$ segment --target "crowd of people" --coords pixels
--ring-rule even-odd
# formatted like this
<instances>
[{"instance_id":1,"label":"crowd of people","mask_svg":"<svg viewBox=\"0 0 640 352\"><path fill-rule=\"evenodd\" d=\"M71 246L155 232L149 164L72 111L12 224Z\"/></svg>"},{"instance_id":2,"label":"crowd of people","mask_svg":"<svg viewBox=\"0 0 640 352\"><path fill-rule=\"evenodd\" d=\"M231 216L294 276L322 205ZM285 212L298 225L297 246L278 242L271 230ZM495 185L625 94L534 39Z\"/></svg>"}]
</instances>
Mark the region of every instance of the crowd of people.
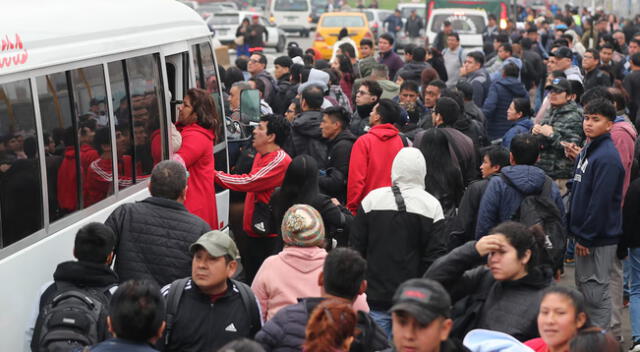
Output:
<instances>
[{"instance_id":1,"label":"crowd of people","mask_svg":"<svg viewBox=\"0 0 640 352\"><path fill-rule=\"evenodd\" d=\"M150 171L149 199L119 206L104 223L90 223L75 235L74 261L61 263L39 297L26 337L33 351L87 346L89 351L439 351L620 351L623 338L621 323L629 299L632 336L631 351L640 351L640 219L640 186L637 139L640 74L640 17L620 25L603 12L590 13L569 7L550 18L526 9L524 29L500 29L490 15L483 50L466 52L450 22L446 22L434 45L411 44L401 57L394 49L394 36L388 33L354 44L343 28L332 61L320 60L314 51L290 45L288 55L275 58L273 76L265 55L257 49L238 57L233 67L220 70L227 116L217 119L214 99L202 89L190 89L181 106L172 159L160 162ZM221 128L228 129L230 173L214 169L213 141ZM231 230L218 228L214 186L231 190ZM239 97L249 88L259 91L261 118L252 124L243 115ZM567 265L575 265L575 289L558 283Z\"/></svg>"}]
</instances>

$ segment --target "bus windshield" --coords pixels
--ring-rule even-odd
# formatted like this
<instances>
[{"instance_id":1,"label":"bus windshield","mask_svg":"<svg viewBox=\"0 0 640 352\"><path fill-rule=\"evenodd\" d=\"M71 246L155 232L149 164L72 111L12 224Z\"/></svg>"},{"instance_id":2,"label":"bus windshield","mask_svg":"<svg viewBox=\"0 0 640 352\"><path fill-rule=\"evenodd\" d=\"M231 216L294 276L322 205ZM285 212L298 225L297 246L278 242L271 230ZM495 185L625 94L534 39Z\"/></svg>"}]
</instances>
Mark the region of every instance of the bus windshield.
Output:
<instances>
[{"instance_id":1,"label":"bus windshield","mask_svg":"<svg viewBox=\"0 0 640 352\"><path fill-rule=\"evenodd\" d=\"M434 15L431 27L431 31L436 33L440 31L445 21L451 22L454 31L460 34L482 34L485 28L485 24L483 16L478 15L464 14L457 15L451 14L437 14L439 15Z\"/></svg>"},{"instance_id":2,"label":"bus windshield","mask_svg":"<svg viewBox=\"0 0 640 352\"><path fill-rule=\"evenodd\" d=\"M274 11L309 11L308 2L305 0L275 0Z\"/></svg>"}]
</instances>

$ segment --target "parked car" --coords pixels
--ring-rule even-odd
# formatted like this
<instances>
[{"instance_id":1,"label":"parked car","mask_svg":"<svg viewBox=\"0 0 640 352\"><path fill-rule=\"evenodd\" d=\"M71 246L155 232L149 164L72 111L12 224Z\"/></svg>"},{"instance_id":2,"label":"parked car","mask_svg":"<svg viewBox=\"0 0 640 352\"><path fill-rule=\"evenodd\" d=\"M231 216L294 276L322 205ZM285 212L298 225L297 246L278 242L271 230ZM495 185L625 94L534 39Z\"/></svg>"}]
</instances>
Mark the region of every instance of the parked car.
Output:
<instances>
[{"instance_id":1,"label":"parked car","mask_svg":"<svg viewBox=\"0 0 640 352\"><path fill-rule=\"evenodd\" d=\"M207 24L214 34L214 38L218 39L223 44L231 47L235 47L235 37L236 31L243 18L251 19L254 15L260 16L259 21L267 29L268 35L268 41L265 43L267 48L275 48L277 52L283 52L286 46L286 37L285 32L274 24L270 23L264 16L257 12L241 11L229 11L227 12L215 13L207 20Z\"/></svg>"},{"instance_id":2,"label":"parked car","mask_svg":"<svg viewBox=\"0 0 640 352\"><path fill-rule=\"evenodd\" d=\"M377 9L363 9L362 12L364 12L367 17L371 29L376 39L380 34L385 33L383 26L384 21L389 15L393 14L393 10Z\"/></svg>"},{"instance_id":3,"label":"parked car","mask_svg":"<svg viewBox=\"0 0 640 352\"><path fill-rule=\"evenodd\" d=\"M231 11L238 10L236 3L222 2L219 3L207 3L201 4L194 10L205 20L215 13L222 12L227 12Z\"/></svg>"},{"instance_id":4,"label":"parked car","mask_svg":"<svg viewBox=\"0 0 640 352\"><path fill-rule=\"evenodd\" d=\"M436 9L431 11L431 16L427 25L427 36L432 44L437 34L441 29L444 21L447 20L452 23L453 30L459 34L461 46L467 51L482 50L483 41L482 34L488 22L488 17L485 10L467 9Z\"/></svg>"},{"instance_id":5,"label":"parked car","mask_svg":"<svg viewBox=\"0 0 640 352\"><path fill-rule=\"evenodd\" d=\"M312 9L311 0L272 0L270 8L270 13L272 20L276 23L286 32L297 32L302 37L308 37L312 27L311 19Z\"/></svg>"},{"instance_id":6,"label":"parked car","mask_svg":"<svg viewBox=\"0 0 640 352\"><path fill-rule=\"evenodd\" d=\"M411 42L405 31L406 19L410 17L412 11L416 11L418 17L422 19L424 24L426 17L426 6L424 2L422 3L402 3L398 4L398 8L401 12L402 19L403 23L403 28L398 34L396 41L396 46L398 49L402 49ZM421 44L426 37L424 29L420 31Z\"/></svg>"},{"instance_id":7,"label":"parked car","mask_svg":"<svg viewBox=\"0 0 640 352\"><path fill-rule=\"evenodd\" d=\"M332 12L330 13L324 13L320 18L316 30L316 36L313 44L313 48L320 53L323 59L330 59L333 52L333 45L337 42L339 33L342 28L347 28L350 37L358 46L361 39L366 38L374 40L366 15L361 12Z\"/></svg>"}]
</instances>

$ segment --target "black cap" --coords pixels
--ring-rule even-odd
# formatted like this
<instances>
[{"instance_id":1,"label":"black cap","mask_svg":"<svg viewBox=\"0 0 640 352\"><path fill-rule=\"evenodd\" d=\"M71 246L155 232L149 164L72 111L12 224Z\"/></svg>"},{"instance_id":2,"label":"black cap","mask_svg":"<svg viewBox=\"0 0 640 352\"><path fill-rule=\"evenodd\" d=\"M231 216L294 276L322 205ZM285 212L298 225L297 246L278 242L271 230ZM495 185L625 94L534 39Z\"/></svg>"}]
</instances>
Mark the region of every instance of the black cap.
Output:
<instances>
[{"instance_id":1,"label":"black cap","mask_svg":"<svg viewBox=\"0 0 640 352\"><path fill-rule=\"evenodd\" d=\"M560 47L549 55L554 56L559 59L564 58L568 58L572 59L573 57L573 52L567 47L564 46Z\"/></svg>"},{"instance_id":2,"label":"black cap","mask_svg":"<svg viewBox=\"0 0 640 352\"><path fill-rule=\"evenodd\" d=\"M435 319L439 317L449 317L451 312L451 300L449 295L440 283L433 280L421 278L422 279L412 279L404 282L396 291L393 298L393 305L390 310L392 312L403 311L408 313L416 319L421 324L426 325L430 323Z\"/></svg>"},{"instance_id":3,"label":"black cap","mask_svg":"<svg viewBox=\"0 0 640 352\"><path fill-rule=\"evenodd\" d=\"M547 89L551 89L560 90L566 92L568 93L566 94L572 94L572 90L571 85L567 79L565 78L560 77L558 78L554 78L551 83L551 84L546 86Z\"/></svg>"},{"instance_id":4,"label":"black cap","mask_svg":"<svg viewBox=\"0 0 640 352\"><path fill-rule=\"evenodd\" d=\"M274 65L278 65L284 67L290 68L293 64L293 63L292 59L288 56L280 56L274 60Z\"/></svg>"}]
</instances>

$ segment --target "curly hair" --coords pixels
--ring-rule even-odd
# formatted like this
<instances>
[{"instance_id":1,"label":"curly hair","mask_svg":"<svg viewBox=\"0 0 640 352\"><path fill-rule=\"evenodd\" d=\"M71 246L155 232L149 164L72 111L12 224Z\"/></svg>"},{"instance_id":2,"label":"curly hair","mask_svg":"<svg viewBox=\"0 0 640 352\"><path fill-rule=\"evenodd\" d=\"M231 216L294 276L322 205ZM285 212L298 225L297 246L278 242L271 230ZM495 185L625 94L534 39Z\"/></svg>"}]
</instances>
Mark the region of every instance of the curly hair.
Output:
<instances>
[{"instance_id":1,"label":"curly hair","mask_svg":"<svg viewBox=\"0 0 640 352\"><path fill-rule=\"evenodd\" d=\"M335 300L326 300L317 306L312 313L307 324L306 331L306 336L303 348L305 352L323 352L341 349L347 340L356 334L356 329L357 317L352 307L346 303Z\"/></svg>"}]
</instances>

